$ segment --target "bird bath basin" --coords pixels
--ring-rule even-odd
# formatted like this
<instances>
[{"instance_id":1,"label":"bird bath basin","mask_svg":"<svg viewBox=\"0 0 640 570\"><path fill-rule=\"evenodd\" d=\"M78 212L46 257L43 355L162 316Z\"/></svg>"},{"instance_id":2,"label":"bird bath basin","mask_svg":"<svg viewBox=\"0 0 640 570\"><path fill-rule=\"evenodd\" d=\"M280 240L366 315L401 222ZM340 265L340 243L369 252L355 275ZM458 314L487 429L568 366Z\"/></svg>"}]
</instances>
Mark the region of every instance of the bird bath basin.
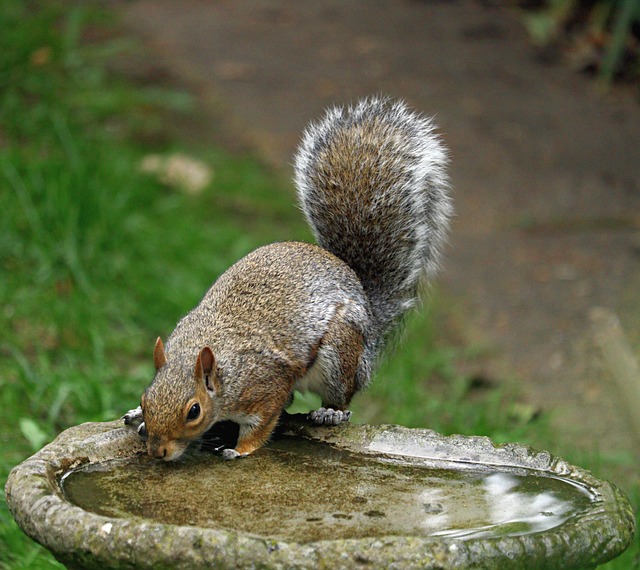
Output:
<instances>
[{"instance_id":1,"label":"bird bath basin","mask_svg":"<svg viewBox=\"0 0 640 570\"><path fill-rule=\"evenodd\" d=\"M167 463L148 459L135 432L116 422L80 425L64 432L52 443L13 470L6 485L7 502L21 528L71 568L359 568L592 568L622 553L632 541L635 523L629 502L614 486L546 453L515 445L496 446L489 439L457 436L444 437L430 431L388 426L347 425L319 429L291 416L277 440L248 458L227 462L210 453L197 452L181 462Z\"/></svg>"}]
</instances>

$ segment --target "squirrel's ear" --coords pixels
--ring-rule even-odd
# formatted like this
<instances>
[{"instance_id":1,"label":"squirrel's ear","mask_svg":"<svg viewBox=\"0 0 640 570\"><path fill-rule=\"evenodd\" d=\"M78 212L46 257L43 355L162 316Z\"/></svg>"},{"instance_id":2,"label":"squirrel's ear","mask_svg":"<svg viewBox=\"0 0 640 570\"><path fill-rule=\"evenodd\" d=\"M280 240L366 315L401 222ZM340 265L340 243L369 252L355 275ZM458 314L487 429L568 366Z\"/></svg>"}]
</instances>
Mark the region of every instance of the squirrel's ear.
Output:
<instances>
[{"instance_id":1,"label":"squirrel's ear","mask_svg":"<svg viewBox=\"0 0 640 570\"><path fill-rule=\"evenodd\" d=\"M158 337L155 345L153 354L154 360L154 364L157 371L166 364L166 357L163 344L161 339L162 338Z\"/></svg>"},{"instance_id":2,"label":"squirrel's ear","mask_svg":"<svg viewBox=\"0 0 640 570\"><path fill-rule=\"evenodd\" d=\"M207 390L217 393L220 391L220 385L216 367L215 359L212 350L206 345L199 354L197 358L194 372L197 380L204 380Z\"/></svg>"}]
</instances>

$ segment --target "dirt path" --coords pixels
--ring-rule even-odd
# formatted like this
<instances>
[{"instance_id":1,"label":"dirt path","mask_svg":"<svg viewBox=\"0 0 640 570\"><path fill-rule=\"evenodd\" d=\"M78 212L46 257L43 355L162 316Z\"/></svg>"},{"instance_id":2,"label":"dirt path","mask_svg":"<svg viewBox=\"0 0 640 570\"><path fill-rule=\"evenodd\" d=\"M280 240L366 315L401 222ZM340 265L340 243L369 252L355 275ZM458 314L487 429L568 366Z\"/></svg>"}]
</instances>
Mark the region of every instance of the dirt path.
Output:
<instances>
[{"instance_id":1,"label":"dirt path","mask_svg":"<svg viewBox=\"0 0 640 570\"><path fill-rule=\"evenodd\" d=\"M365 3L322 0L295 3L278 1L210 2L203 0L139 0L118 5L128 26L145 37L149 46L162 56L174 74L191 83L220 119L213 124L240 137L274 165L287 166L304 125L329 105L376 92L403 97L413 106L436 117L451 151L457 213L440 287L455 299L467 340L493 350L485 372L522 381L526 399L553 413L562 440L589 449L598 448L614 453L639 449L613 379L598 357L588 316L594 306L608 307L619 314L636 353L640 355L640 106L626 96L601 99L593 83L560 67L547 67L536 61L515 13L473 1L448 2L369 0Z\"/></svg>"}]
</instances>

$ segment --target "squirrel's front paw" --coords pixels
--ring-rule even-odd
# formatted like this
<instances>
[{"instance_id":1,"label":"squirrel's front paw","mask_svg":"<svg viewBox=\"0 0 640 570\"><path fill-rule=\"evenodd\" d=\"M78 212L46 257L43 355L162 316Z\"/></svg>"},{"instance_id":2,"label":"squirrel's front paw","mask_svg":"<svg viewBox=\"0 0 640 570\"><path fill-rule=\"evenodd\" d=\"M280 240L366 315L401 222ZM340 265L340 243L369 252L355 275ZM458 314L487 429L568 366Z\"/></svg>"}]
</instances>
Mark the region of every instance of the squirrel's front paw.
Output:
<instances>
[{"instance_id":1,"label":"squirrel's front paw","mask_svg":"<svg viewBox=\"0 0 640 570\"><path fill-rule=\"evenodd\" d=\"M238 458L245 457L249 454L242 454L235 450L235 449L228 448L223 450L222 454L222 458L225 460L232 460Z\"/></svg>"},{"instance_id":2,"label":"squirrel's front paw","mask_svg":"<svg viewBox=\"0 0 640 570\"><path fill-rule=\"evenodd\" d=\"M139 405L137 408L130 410L122 416L125 425L130 425L137 429L141 425L143 421L143 416L142 409Z\"/></svg>"},{"instance_id":3,"label":"squirrel's front paw","mask_svg":"<svg viewBox=\"0 0 640 570\"><path fill-rule=\"evenodd\" d=\"M351 411L347 410L335 410L331 408L320 408L309 413L307 417L313 423L317 425L337 425L342 422L348 421L351 415Z\"/></svg>"}]
</instances>

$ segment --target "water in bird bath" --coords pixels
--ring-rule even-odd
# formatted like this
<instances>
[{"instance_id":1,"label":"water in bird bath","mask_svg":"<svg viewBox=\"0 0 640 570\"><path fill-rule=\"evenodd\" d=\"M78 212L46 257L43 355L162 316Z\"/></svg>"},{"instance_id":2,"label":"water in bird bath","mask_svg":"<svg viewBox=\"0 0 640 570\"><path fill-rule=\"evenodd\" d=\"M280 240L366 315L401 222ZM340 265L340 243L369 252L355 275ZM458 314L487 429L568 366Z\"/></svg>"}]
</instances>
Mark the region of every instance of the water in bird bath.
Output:
<instances>
[{"instance_id":1,"label":"water in bird bath","mask_svg":"<svg viewBox=\"0 0 640 570\"><path fill-rule=\"evenodd\" d=\"M387 536L444 536L462 539L526 534L546 531L586 512L599 498L585 487L566 479L519 469L498 471L478 468L453 470L426 468L392 458L376 458L334 448L326 444L291 437L282 439L247 459L225 462L209 454L201 454L179 463L151 461L144 456L95 464L72 471L64 477L62 488L70 502L96 514L115 517L139 517L164 523L235 530L253 535L301 542Z\"/></svg>"}]
</instances>

